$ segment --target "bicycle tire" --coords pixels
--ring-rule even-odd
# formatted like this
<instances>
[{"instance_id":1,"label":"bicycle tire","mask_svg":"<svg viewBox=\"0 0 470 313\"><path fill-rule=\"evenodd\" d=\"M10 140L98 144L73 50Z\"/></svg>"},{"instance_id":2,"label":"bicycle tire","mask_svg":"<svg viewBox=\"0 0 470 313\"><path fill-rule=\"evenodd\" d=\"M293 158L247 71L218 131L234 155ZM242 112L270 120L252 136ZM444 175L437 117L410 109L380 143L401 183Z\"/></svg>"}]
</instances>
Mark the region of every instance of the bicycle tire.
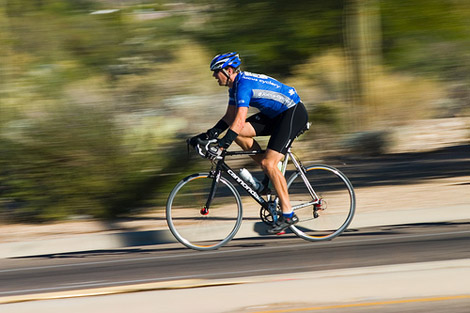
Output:
<instances>
[{"instance_id":1,"label":"bicycle tire","mask_svg":"<svg viewBox=\"0 0 470 313\"><path fill-rule=\"evenodd\" d=\"M292 174L287 183L290 197L293 207L297 206L303 203L310 203L315 200L319 203L294 210L299 219L298 223L289 228L298 236L309 241L317 241L330 240L341 234L350 224L354 215L356 203L354 190L352 185L348 178L336 168L325 165L313 165L305 168L305 174L316 195L321 199L316 199L312 196L298 171Z\"/></svg>"},{"instance_id":2,"label":"bicycle tire","mask_svg":"<svg viewBox=\"0 0 470 313\"><path fill-rule=\"evenodd\" d=\"M213 179L208 173L196 173L181 180L173 189L168 198L166 206L166 218L168 226L171 232L178 241L187 247L192 249L204 251L217 249L230 241L235 235L239 229L242 221L242 204L240 196L238 192L233 185L228 180L221 176L214 197L210 206L208 212L202 212L208 199Z\"/></svg>"}]
</instances>

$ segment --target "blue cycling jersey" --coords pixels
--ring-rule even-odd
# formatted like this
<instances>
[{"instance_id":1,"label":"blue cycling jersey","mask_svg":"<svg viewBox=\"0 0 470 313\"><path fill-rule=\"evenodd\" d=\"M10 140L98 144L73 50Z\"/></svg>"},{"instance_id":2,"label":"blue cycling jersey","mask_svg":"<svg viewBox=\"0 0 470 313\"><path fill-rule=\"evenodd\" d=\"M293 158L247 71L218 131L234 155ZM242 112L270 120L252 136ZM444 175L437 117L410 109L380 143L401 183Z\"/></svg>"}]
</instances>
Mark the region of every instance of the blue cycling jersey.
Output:
<instances>
[{"instance_id":1,"label":"blue cycling jersey","mask_svg":"<svg viewBox=\"0 0 470 313\"><path fill-rule=\"evenodd\" d=\"M229 89L229 105L235 105L238 107L247 107L252 106L258 108L260 112L272 118L292 107L301 101L299 96L294 88L281 83L274 79L265 75L251 73L249 72L240 72L236 77L233 87Z\"/></svg>"}]
</instances>

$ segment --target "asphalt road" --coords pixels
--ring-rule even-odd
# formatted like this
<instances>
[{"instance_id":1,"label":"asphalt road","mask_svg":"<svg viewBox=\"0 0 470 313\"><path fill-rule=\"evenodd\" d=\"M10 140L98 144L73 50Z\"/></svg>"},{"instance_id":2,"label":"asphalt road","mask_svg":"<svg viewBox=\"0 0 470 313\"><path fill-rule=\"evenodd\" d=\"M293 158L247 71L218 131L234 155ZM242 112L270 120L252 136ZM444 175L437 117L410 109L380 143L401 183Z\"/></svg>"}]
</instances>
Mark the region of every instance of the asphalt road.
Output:
<instances>
[{"instance_id":1,"label":"asphalt road","mask_svg":"<svg viewBox=\"0 0 470 313\"><path fill-rule=\"evenodd\" d=\"M188 279L216 279L278 274L282 273L315 271L395 264L461 259L470 258L470 221L405 225L369 228L349 231L333 241L318 243L305 242L291 234L284 235L232 241L228 246L212 252L197 252L182 247L178 244L140 248L63 254L0 260L0 297L7 296L114 286Z\"/></svg>"}]
</instances>

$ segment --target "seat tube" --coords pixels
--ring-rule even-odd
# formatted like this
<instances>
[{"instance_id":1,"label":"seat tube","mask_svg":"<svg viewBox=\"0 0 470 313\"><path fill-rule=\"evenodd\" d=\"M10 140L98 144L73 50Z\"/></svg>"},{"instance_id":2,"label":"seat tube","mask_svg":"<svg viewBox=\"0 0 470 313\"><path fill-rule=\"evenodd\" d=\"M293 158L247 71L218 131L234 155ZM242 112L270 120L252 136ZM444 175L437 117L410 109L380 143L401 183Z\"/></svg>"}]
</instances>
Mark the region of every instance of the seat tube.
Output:
<instances>
[{"instance_id":1,"label":"seat tube","mask_svg":"<svg viewBox=\"0 0 470 313\"><path fill-rule=\"evenodd\" d=\"M289 158L293 158L292 155L290 148L289 148L282 163L280 170L283 175L285 175Z\"/></svg>"},{"instance_id":2,"label":"seat tube","mask_svg":"<svg viewBox=\"0 0 470 313\"><path fill-rule=\"evenodd\" d=\"M290 151L288 153L290 156L294 165L297 169L301 177L309 192L312 197L313 200L318 200L319 198L315 191L313 189L304 172L303 166L300 164L292 154Z\"/></svg>"}]
</instances>

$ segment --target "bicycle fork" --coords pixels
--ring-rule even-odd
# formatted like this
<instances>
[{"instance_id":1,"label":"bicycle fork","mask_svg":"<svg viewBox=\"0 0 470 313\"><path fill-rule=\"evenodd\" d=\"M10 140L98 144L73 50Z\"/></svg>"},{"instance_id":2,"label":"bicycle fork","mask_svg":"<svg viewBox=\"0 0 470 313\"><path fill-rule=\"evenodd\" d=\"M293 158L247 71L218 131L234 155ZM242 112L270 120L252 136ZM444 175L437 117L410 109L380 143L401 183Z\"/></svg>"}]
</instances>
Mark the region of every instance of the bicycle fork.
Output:
<instances>
[{"instance_id":1,"label":"bicycle fork","mask_svg":"<svg viewBox=\"0 0 470 313\"><path fill-rule=\"evenodd\" d=\"M201 215L207 216L209 213L210 206L213 199L214 199L216 191L217 191L217 186L220 180L221 172L220 170L213 172L211 172L209 176L213 176L213 180L211 186L211 187L208 198L205 205L200 211Z\"/></svg>"}]
</instances>

